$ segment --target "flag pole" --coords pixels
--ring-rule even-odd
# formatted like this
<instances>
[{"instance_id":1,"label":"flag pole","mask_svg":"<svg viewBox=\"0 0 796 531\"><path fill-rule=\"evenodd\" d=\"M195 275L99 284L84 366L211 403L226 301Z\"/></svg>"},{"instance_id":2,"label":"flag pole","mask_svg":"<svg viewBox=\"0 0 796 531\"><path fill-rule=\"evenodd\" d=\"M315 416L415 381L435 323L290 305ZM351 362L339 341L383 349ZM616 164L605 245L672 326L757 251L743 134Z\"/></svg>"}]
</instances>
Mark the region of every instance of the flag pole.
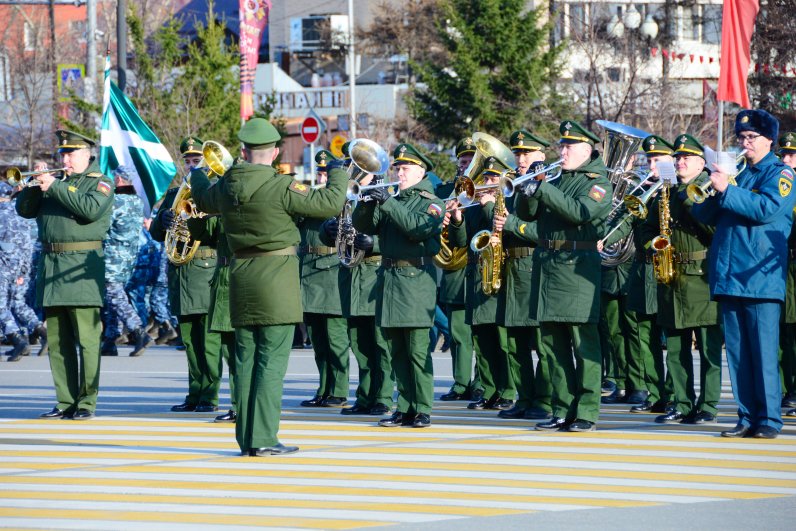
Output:
<instances>
[{"instance_id":1,"label":"flag pole","mask_svg":"<svg viewBox=\"0 0 796 531\"><path fill-rule=\"evenodd\" d=\"M723 125L724 105L724 101L718 100L718 120L717 143L717 152L721 152L723 145Z\"/></svg>"}]
</instances>

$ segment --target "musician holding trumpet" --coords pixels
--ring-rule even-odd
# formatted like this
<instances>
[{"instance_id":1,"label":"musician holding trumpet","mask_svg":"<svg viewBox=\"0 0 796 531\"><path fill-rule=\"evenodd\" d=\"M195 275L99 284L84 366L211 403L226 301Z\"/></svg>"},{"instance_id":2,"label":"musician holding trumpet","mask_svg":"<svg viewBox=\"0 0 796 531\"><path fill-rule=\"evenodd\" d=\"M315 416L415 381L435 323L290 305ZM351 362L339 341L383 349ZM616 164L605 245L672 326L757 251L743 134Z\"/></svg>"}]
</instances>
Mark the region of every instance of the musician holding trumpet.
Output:
<instances>
[{"instance_id":1,"label":"musician holding trumpet","mask_svg":"<svg viewBox=\"0 0 796 531\"><path fill-rule=\"evenodd\" d=\"M102 240L109 229L114 191L113 182L100 171L98 162L91 154L92 140L74 132L57 130L58 151L62 158L64 179L58 179L53 173L42 173L35 178L39 186L25 186L18 196L16 207L19 216L37 221L42 249L36 283L37 303L44 308L49 340L49 358L58 402L53 409L40 417L50 419L63 418L85 420L93 418L98 394L100 370L100 309L104 301L105 271L102 247Z\"/></svg>"},{"instance_id":2,"label":"musician holding trumpet","mask_svg":"<svg viewBox=\"0 0 796 531\"><path fill-rule=\"evenodd\" d=\"M746 150L746 167L738 174L734 185L730 185L733 168L717 168L710 178L716 194L693 208L694 217L716 228L709 255L711 298L719 301L725 336L728 366L734 394L738 405L738 424L734 429L721 432L724 437L752 437L769 439L776 438L783 425L780 406L781 392L778 364L778 339L781 305L785 297L788 252L787 241L792 225L792 214L796 197L792 190L794 182L794 171L776 158L771 149L778 136L779 121L765 110L742 110L736 117L735 132L740 147Z\"/></svg>"},{"instance_id":3,"label":"musician holding trumpet","mask_svg":"<svg viewBox=\"0 0 796 531\"><path fill-rule=\"evenodd\" d=\"M394 163L398 170L399 192L395 197L384 187L370 189L370 201L360 202L352 213L353 228L366 234L378 235L382 254L382 265L377 286L376 319L385 332L399 394L397 411L391 416L378 422L385 427L409 426L421 428L430 426L433 401L433 365L428 349L436 304L436 271L432 257L440 251L440 237L444 208L442 201L433 194L433 185L425 176L433 167L432 162L411 144L398 144L393 153Z\"/></svg>"}]
</instances>

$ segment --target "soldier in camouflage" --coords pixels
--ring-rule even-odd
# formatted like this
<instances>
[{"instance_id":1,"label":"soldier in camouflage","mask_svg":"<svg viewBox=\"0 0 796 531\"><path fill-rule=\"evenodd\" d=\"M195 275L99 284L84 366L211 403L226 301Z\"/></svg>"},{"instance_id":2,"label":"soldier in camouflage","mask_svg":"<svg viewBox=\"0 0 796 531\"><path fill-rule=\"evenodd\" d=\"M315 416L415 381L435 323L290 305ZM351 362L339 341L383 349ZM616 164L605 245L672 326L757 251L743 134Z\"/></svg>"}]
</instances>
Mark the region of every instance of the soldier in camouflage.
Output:
<instances>
[{"instance_id":1,"label":"soldier in camouflage","mask_svg":"<svg viewBox=\"0 0 796 531\"><path fill-rule=\"evenodd\" d=\"M131 356L140 356L152 340L143 329L143 323L130 302L124 288L132 273L138 249L139 232L143 222L143 204L132 185L134 169L120 165L114 172L116 190L110 228L103 244L106 268L106 285L105 306L102 311L103 327L102 355L118 355L114 341L118 334L119 322L130 332L135 343Z\"/></svg>"},{"instance_id":2,"label":"soldier in camouflage","mask_svg":"<svg viewBox=\"0 0 796 531\"><path fill-rule=\"evenodd\" d=\"M9 361L18 361L23 356L29 355L31 351L27 336L27 330L20 327L11 310L12 287L23 278L26 273L23 269L26 264L23 256L30 255L30 235L27 227L19 222L20 218L16 214L11 197L14 189L3 181L0 185L0 263L2 267L0 274L0 329L5 337L14 348L9 352Z\"/></svg>"}]
</instances>

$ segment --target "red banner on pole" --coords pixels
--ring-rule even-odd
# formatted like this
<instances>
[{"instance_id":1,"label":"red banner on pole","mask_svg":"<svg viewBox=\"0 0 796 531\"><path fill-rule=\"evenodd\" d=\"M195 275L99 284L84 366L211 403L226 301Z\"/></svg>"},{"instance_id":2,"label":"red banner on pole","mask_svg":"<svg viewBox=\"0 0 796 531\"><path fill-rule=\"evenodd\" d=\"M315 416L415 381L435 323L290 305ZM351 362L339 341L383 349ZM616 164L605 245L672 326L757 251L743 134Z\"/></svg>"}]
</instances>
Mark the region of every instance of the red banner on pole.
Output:
<instances>
[{"instance_id":1,"label":"red banner on pole","mask_svg":"<svg viewBox=\"0 0 796 531\"><path fill-rule=\"evenodd\" d=\"M254 114L253 105L253 83L257 65L262 31L267 26L271 5L271 0L239 0L240 26L239 36L240 60L240 89L241 99L240 110L242 119L246 120Z\"/></svg>"},{"instance_id":2,"label":"red banner on pole","mask_svg":"<svg viewBox=\"0 0 796 531\"><path fill-rule=\"evenodd\" d=\"M723 8L720 71L717 95L719 100L735 102L746 108L751 107L747 88L747 80L750 63L750 44L756 16L759 11L759 0L725 0Z\"/></svg>"}]
</instances>

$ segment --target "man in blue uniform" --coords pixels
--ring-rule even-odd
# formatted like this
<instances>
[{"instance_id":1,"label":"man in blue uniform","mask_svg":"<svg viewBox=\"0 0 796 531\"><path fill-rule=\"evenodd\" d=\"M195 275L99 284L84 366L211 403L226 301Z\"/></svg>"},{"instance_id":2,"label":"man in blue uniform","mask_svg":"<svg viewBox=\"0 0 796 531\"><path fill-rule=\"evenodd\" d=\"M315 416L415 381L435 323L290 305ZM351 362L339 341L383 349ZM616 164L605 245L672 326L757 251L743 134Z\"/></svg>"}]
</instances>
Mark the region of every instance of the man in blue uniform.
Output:
<instances>
[{"instance_id":1,"label":"man in blue uniform","mask_svg":"<svg viewBox=\"0 0 796 531\"><path fill-rule=\"evenodd\" d=\"M770 439L776 438L783 424L780 411L781 391L778 369L778 346L780 310L785 294L785 281L787 266L787 240L792 224L792 213L796 196L792 191L794 180L794 171L777 159L771 149L778 136L779 121L764 110L743 110L736 117L735 132L739 143L746 152L747 166L733 183L725 168L711 174L710 179L715 195L692 209L695 217L716 228L709 254L711 296L719 301L724 328L728 367L738 408L739 421L735 428L722 432L724 437L741 437L752 435L757 438Z\"/></svg>"}]
</instances>

